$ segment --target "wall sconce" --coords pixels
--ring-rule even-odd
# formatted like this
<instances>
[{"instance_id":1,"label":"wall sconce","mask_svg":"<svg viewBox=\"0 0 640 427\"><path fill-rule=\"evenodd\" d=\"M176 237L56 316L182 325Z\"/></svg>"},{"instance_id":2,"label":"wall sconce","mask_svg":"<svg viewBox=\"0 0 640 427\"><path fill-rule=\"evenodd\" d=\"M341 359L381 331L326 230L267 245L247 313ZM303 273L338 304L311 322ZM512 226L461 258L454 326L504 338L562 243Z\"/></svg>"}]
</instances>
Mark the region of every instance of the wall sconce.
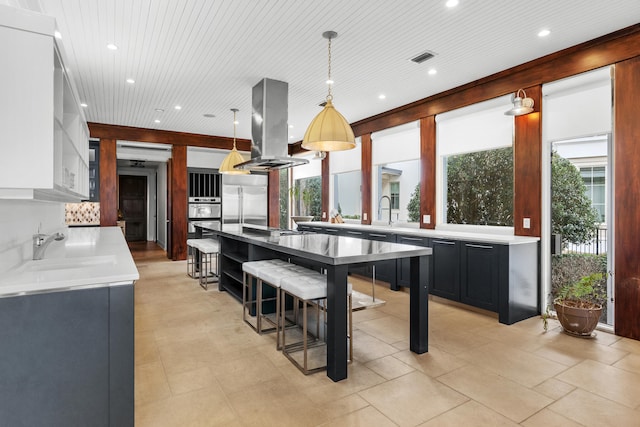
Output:
<instances>
[{"instance_id":1,"label":"wall sconce","mask_svg":"<svg viewBox=\"0 0 640 427\"><path fill-rule=\"evenodd\" d=\"M518 116L526 114L533 112L534 100L526 96L526 92L522 89L519 89L513 98L513 107L509 110L503 114L513 116ZM525 96L521 98L521 92Z\"/></svg>"}]
</instances>

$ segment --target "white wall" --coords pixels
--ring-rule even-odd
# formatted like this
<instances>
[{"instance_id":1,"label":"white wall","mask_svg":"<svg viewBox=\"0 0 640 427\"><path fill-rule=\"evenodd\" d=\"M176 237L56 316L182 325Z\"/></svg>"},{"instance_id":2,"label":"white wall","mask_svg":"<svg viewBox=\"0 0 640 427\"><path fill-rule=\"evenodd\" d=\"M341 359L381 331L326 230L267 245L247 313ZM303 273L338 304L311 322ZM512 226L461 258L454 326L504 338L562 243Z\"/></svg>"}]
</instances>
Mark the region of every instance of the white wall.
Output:
<instances>
[{"instance_id":1,"label":"white wall","mask_svg":"<svg viewBox=\"0 0 640 427\"><path fill-rule=\"evenodd\" d=\"M198 168L218 169L226 156L230 152L227 150L221 150L197 147L188 147L187 154L187 167ZM240 151L241 155L248 161L250 158L250 153L246 152Z\"/></svg>"},{"instance_id":2,"label":"white wall","mask_svg":"<svg viewBox=\"0 0 640 427\"><path fill-rule=\"evenodd\" d=\"M50 234L57 231L64 231L66 227L64 219L64 203L44 202L24 200L0 200L0 274L32 258L33 254L32 247L32 235L37 233L39 226L41 233ZM52 242L52 246L58 242Z\"/></svg>"}]
</instances>

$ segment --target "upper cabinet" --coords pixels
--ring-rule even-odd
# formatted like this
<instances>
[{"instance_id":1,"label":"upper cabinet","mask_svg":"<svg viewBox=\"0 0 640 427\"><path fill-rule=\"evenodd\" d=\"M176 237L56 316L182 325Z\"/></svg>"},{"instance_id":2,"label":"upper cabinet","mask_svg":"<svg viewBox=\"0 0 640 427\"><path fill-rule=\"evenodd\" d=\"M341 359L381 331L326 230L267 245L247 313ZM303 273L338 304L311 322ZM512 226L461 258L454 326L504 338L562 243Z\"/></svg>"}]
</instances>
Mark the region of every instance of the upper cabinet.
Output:
<instances>
[{"instance_id":1,"label":"upper cabinet","mask_svg":"<svg viewBox=\"0 0 640 427\"><path fill-rule=\"evenodd\" d=\"M75 88L64 65L64 52L60 41L54 37L55 22L53 18L6 6L0 6L0 56L4 65L0 68L0 131L0 198L53 200L58 201L78 201L89 198L89 158L88 129Z\"/></svg>"}]
</instances>

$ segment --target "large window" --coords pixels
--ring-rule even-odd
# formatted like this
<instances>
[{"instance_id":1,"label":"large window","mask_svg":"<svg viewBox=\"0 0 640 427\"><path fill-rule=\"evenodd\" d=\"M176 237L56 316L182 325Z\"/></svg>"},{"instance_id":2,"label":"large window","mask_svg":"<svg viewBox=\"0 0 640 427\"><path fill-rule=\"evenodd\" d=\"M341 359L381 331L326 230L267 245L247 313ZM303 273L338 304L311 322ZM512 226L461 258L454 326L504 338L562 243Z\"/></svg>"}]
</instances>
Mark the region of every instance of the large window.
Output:
<instances>
[{"instance_id":1,"label":"large window","mask_svg":"<svg viewBox=\"0 0 640 427\"><path fill-rule=\"evenodd\" d=\"M295 216L313 216L315 221L322 219L322 196L321 173L321 161L313 158L313 155L306 156L301 156L309 159L310 163L289 169L291 183L289 187L288 194L291 205L290 210L290 215Z\"/></svg>"},{"instance_id":2,"label":"large window","mask_svg":"<svg viewBox=\"0 0 640 427\"><path fill-rule=\"evenodd\" d=\"M419 222L419 194L413 194L420 181L420 131L418 122L412 122L403 125L383 130L372 134L372 206L372 219L377 221L398 223ZM413 197L418 197L417 203L413 202Z\"/></svg>"},{"instance_id":3,"label":"large window","mask_svg":"<svg viewBox=\"0 0 640 427\"><path fill-rule=\"evenodd\" d=\"M332 188L332 209L340 213L343 218L357 220L361 219L362 211L362 200L361 185L362 181L361 162L361 143L360 138L356 138L356 146L353 150L339 151L330 153L330 169Z\"/></svg>"},{"instance_id":4,"label":"large window","mask_svg":"<svg viewBox=\"0 0 640 427\"><path fill-rule=\"evenodd\" d=\"M504 115L505 107L510 104L510 96L505 96L446 113L436 117L437 125L437 155L439 159L437 174L437 200L441 223L513 227L513 117Z\"/></svg>"},{"instance_id":5,"label":"large window","mask_svg":"<svg viewBox=\"0 0 640 427\"><path fill-rule=\"evenodd\" d=\"M498 149L448 156L446 158L447 222L454 224L469 224L503 226L513 226L513 151L512 146Z\"/></svg>"}]
</instances>

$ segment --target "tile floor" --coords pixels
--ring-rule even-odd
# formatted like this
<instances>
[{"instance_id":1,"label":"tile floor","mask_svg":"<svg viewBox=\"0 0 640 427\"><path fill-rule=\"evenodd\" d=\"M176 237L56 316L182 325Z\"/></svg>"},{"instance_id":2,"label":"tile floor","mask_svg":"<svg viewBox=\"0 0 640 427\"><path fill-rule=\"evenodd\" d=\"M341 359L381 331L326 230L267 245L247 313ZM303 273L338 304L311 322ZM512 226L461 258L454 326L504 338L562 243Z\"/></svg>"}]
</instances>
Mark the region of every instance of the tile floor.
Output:
<instances>
[{"instance_id":1,"label":"tile floor","mask_svg":"<svg viewBox=\"0 0 640 427\"><path fill-rule=\"evenodd\" d=\"M213 285L206 291L186 275L186 262L171 262L162 257L143 256L133 251L141 277L135 288L135 420L137 426L548 426L640 426L640 343L599 331L595 339L585 340L564 335L555 320L546 334L538 317L509 326L499 324L495 317L436 301L429 302L429 352L420 356L408 351L408 327L409 294L378 287L376 295L388 302L383 306L354 313L354 362L348 368L349 379L335 384L322 372L305 377L275 348L275 335L258 335L242 322L240 303ZM369 282L353 280L355 288L365 293L370 287Z\"/></svg>"}]
</instances>

